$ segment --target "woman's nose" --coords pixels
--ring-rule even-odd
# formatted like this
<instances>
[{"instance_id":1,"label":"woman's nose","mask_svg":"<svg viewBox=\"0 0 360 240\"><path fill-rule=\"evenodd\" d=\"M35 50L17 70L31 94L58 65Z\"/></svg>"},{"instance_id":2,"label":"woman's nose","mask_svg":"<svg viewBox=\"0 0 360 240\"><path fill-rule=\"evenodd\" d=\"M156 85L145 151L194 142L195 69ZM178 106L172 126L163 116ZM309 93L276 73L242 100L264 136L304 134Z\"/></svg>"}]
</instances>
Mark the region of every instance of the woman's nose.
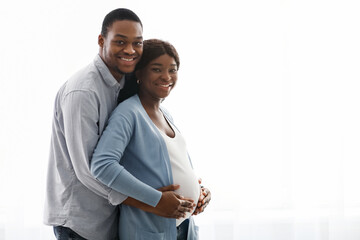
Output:
<instances>
[{"instance_id":1,"label":"woman's nose","mask_svg":"<svg viewBox=\"0 0 360 240\"><path fill-rule=\"evenodd\" d=\"M171 78L170 74L168 72L164 72L162 75L162 79L166 81L169 81Z\"/></svg>"}]
</instances>

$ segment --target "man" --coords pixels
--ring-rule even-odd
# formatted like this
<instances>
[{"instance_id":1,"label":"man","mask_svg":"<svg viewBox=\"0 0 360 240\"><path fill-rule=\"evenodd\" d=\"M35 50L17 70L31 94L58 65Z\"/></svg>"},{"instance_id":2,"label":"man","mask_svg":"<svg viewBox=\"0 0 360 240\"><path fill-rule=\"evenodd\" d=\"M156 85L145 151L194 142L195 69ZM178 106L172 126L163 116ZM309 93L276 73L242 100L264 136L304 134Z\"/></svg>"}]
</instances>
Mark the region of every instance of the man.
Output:
<instances>
[{"instance_id":1,"label":"man","mask_svg":"<svg viewBox=\"0 0 360 240\"><path fill-rule=\"evenodd\" d=\"M47 187L44 220L45 224L54 226L54 232L57 239L79 239L100 240L117 239L118 219L117 205L124 203L161 216L176 218L191 210L193 203L177 195L173 191L179 186L168 186L160 189L163 193L161 201L155 208L127 197L99 183L91 174L89 168L89 162L96 144L104 129L109 116L117 104L117 99L126 97L132 94L131 87L132 79L127 73L132 73L142 54L142 23L136 14L127 9L116 9L109 13L104 19L101 33L98 38L99 52L93 62L70 78L60 89L56 97L54 113L48 172ZM210 199L209 195L203 206L204 208ZM119 93L122 88L125 93Z\"/></svg>"}]
</instances>

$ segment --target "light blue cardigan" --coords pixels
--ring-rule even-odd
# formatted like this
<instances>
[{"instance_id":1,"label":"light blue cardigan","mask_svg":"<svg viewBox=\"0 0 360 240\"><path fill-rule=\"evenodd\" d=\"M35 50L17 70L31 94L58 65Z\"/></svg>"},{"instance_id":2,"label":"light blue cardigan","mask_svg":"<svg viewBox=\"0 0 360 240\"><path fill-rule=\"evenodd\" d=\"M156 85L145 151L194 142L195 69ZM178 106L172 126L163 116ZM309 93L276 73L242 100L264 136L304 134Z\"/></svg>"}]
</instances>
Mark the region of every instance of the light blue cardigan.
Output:
<instances>
[{"instance_id":1,"label":"light blue cardigan","mask_svg":"<svg viewBox=\"0 0 360 240\"><path fill-rule=\"evenodd\" d=\"M152 206L156 206L161 198L162 193L156 189L173 183L172 171L169 156L165 142L159 131L147 114L140 101L138 94L120 103L114 111L109 119L108 125L103 133L95 150L91 163L91 172L97 179L116 191L136 199ZM121 240L148 239L165 239L167 240L176 239L177 233L175 219L161 217L126 205L122 205L121 209L119 225L119 236ZM198 239L197 235L198 230L191 217L189 229L188 239L193 240ZM167 119L173 124L171 116L162 108L161 109Z\"/></svg>"}]
</instances>

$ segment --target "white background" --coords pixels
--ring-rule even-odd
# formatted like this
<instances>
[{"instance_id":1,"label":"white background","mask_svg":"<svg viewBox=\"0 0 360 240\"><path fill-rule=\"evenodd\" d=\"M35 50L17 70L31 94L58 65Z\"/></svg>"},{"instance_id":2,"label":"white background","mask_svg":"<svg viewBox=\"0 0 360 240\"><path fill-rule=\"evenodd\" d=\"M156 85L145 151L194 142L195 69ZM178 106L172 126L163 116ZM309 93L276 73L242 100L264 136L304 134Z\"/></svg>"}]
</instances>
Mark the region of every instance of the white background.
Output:
<instances>
[{"instance_id":1,"label":"white background","mask_svg":"<svg viewBox=\"0 0 360 240\"><path fill-rule=\"evenodd\" d=\"M264 0L180 1L164 0L142 1L94 1L84 0L40 1L11 1L1 0L0 5L0 115L0 239L12 240L25 239L54 239L51 228L42 224L42 217L53 104L57 90L72 74L92 60L98 52L97 39L104 16L117 7L128 7L139 15L144 25L144 38L158 38L169 41L178 49L181 61L178 84L165 103L185 137L196 171L213 195L211 204L205 212L196 218L202 239L289 240L360 240L360 162L360 82L360 3L356 0Z\"/></svg>"}]
</instances>

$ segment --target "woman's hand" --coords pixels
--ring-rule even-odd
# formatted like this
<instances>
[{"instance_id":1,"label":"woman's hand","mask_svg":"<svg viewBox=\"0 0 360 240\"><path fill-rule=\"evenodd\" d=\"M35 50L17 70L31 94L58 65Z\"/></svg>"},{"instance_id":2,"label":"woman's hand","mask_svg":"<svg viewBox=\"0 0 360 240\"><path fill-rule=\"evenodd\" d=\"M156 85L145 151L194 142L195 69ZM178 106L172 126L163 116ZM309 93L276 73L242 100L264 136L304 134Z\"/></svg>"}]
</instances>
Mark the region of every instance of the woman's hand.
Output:
<instances>
[{"instance_id":1,"label":"woman's hand","mask_svg":"<svg viewBox=\"0 0 360 240\"><path fill-rule=\"evenodd\" d=\"M194 215L198 215L196 214L202 213L209 203L211 199L211 194L210 190L202 186L201 185L200 195L197 206L193 214ZM200 185L203 179L198 179Z\"/></svg>"},{"instance_id":2,"label":"woman's hand","mask_svg":"<svg viewBox=\"0 0 360 240\"><path fill-rule=\"evenodd\" d=\"M173 185L175 184L161 188L157 190L162 191L162 196L159 202L155 208L155 212L154 213L160 216L171 218L178 218L185 217L186 212L192 212L195 206L194 202L192 199L186 198L175 193L174 190L178 189L181 186L177 185Z\"/></svg>"}]
</instances>

